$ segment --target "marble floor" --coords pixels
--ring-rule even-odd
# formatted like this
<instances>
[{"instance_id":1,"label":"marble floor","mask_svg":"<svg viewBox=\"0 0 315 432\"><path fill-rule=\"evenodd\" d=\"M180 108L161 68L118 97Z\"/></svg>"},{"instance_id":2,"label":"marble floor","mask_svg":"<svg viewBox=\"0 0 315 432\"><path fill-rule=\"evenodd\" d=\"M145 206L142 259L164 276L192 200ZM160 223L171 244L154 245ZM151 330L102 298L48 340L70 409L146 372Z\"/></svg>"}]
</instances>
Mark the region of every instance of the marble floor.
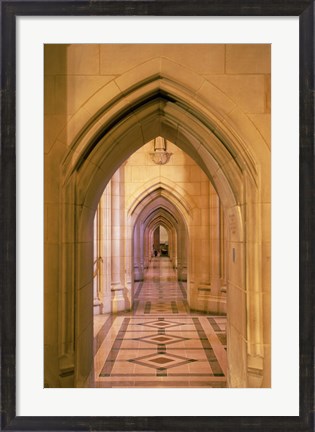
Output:
<instances>
[{"instance_id":1,"label":"marble floor","mask_svg":"<svg viewBox=\"0 0 315 432\"><path fill-rule=\"evenodd\" d=\"M94 322L94 373L95 387L147 387L151 388L164 387L174 388L203 387L211 388L218 387L226 387L226 316L197 313L191 313L187 305L185 285L177 281L176 274L168 257L153 258L142 282L136 283L134 308L132 312L113 315L96 315Z\"/></svg>"}]
</instances>

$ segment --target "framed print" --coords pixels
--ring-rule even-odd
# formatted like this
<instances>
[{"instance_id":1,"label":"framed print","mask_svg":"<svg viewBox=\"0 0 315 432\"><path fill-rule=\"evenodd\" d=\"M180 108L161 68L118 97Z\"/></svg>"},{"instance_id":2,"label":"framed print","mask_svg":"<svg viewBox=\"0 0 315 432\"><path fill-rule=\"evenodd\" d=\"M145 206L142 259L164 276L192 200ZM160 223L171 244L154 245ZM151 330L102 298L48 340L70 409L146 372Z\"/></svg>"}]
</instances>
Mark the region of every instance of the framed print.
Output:
<instances>
[{"instance_id":1,"label":"framed print","mask_svg":"<svg viewBox=\"0 0 315 432\"><path fill-rule=\"evenodd\" d=\"M313 365L314 338L312 276L313 247L314 35L314 7L312 2L264 3L162 2L148 2L45 2L2 1L1 209L1 427L5 430L170 430L313 431L314 372Z\"/></svg>"}]
</instances>

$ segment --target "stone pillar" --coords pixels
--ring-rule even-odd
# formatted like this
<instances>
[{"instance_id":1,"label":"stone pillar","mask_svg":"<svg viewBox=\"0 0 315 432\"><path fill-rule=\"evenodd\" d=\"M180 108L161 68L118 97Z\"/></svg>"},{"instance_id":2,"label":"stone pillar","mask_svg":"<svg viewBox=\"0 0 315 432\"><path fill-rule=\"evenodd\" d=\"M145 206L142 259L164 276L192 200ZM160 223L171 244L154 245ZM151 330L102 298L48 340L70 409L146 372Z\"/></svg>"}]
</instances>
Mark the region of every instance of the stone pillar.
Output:
<instances>
[{"instance_id":1,"label":"stone pillar","mask_svg":"<svg viewBox=\"0 0 315 432\"><path fill-rule=\"evenodd\" d=\"M102 278L103 268L102 263L103 259L102 254L102 233L103 229L102 212L102 207L100 202L95 213L94 224L94 244L93 251L94 255L93 266L93 311L94 315L101 314L102 312L102 302L101 298L102 294Z\"/></svg>"},{"instance_id":2,"label":"stone pillar","mask_svg":"<svg viewBox=\"0 0 315 432\"><path fill-rule=\"evenodd\" d=\"M220 236L219 241L219 255L220 259L219 266L220 288L221 298L221 304L225 303L224 309L226 312L226 303L227 281L227 277L226 279L227 272L226 268L227 264L226 254L227 246L227 231L225 222L224 217L224 212L221 204L219 200L219 232Z\"/></svg>"},{"instance_id":3,"label":"stone pillar","mask_svg":"<svg viewBox=\"0 0 315 432\"><path fill-rule=\"evenodd\" d=\"M128 295L129 300L130 298L130 304L134 303L133 302L133 287L132 256L131 250L132 246L132 229L129 224L128 222L125 227L125 234L126 238L125 243L125 285L127 289ZM127 223L127 218L126 221Z\"/></svg>"},{"instance_id":4,"label":"stone pillar","mask_svg":"<svg viewBox=\"0 0 315 432\"><path fill-rule=\"evenodd\" d=\"M208 207L200 210L200 225L194 226L194 241L195 245L194 250L195 252L193 258L195 262L195 272L194 277L195 281L194 288L195 292L194 296L191 300L191 305L193 309L202 310L209 310L209 301L211 297L211 287L210 283L211 279L210 253L210 246L209 242L210 236L210 220Z\"/></svg>"},{"instance_id":5,"label":"stone pillar","mask_svg":"<svg viewBox=\"0 0 315 432\"><path fill-rule=\"evenodd\" d=\"M219 271L220 273L221 289L225 287L226 290L226 261L227 261L225 256L226 252L226 246L227 238L226 225L224 221L224 212L221 204L219 201L219 212L220 234L220 240L219 244L220 248L220 267Z\"/></svg>"},{"instance_id":6,"label":"stone pillar","mask_svg":"<svg viewBox=\"0 0 315 432\"><path fill-rule=\"evenodd\" d=\"M103 226L103 260L102 264L103 270L103 281L102 286L103 288L102 293L103 313L110 313L112 308L111 299L111 234L111 206L111 180L107 185L101 199L101 205L103 209L103 220L102 218Z\"/></svg>"},{"instance_id":7,"label":"stone pillar","mask_svg":"<svg viewBox=\"0 0 315 432\"><path fill-rule=\"evenodd\" d=\"M160 227L157 227L154 231L153 237L153 241L154 249L155 251L159 252L160 248Z\"/></svg>"},{"instance_id":8,"label":"stone pillar","mask_svg":"<svg viewBox=\"0 0 315 432\"><path fill-rule=\"evenodd\" d=\"M181 281L187 281L187 254L186 237L186 233L183 227L180 227L177 237L177 260L178 276L178 280Z\"/></svg>"},{"instance_id":9,"label":"stone pillar","mask_svg":"<svg viewBox=\"0 0 315 432\"><path fill-rule=\"evenodd\" d=\"M135 281L139 281L143 280L144 259L143 254L143 231L140 226L142 226L140 222L138 222L135 227L134 232L134 238L133 242L134 252L134 279Z\"/></svg>"},{"instance_id":10,"label":"stone pillar","mask_svg":"<svg viewBox=\"0 0 315 432\"><path fill-rule=\"evenodd\" d=\"M141 261L143 258L143 268L144 270L148 268L152 257L153 249L152 244L153 246L153 235L148 228L147 226L145 229L143 225L141 225L141 228L140 233L142 230L142 243L140 257Z\"/></svg>"},{"instance_id":11,"label":"stone pillar","mask_svg":"<svg viewBox=\"0 0 315 432\"><path fill-rule=\"evenodd\" d=\"M211 253L210 257L211 279L211 295L217 297L218 297L219 293L220 283L220 217L219 198L215 191L211 185L210 190L210 243Z\"/></svg>"},{"instance_id":12,"label":"stone pillar","mask_svg":"<svg viewBox=\"0 0 315 432\"><path fill-rule=\"evenodd\" d=\"M169 234L169 256L171 257L172 263L174 269L177 269L178 262L177 261L177 249L176 232L174 228L173 227Z\"/></svg>"},{"instance_id":13,"label":"stone pillar","mask_svg":"<svg viewBox=\"0 0 315 432\"><path fill-rule=\"evenodd\" d=\"M248 317L247 296L245 278L245 266L244 257L245 249L243 225L243 216L241 206L236 206L226 209L226 222L228 225L228 237L226 258L228 261L228 271L227 278L228 282L227 291L227 333L228 347L227 351L228 369L227 374L228 386L239 388L247 387L247 355L248 345L247 322Z\"/></svg>"},{"instance_id":14,"label":"stone pillar","mask_svg":"<svg viewBox=\"0 0 315 432\"><path fill-rule=\"evenodd\" d=\"M199 294L203 296L210 294L210 290L211 272L212 268L209 266L210 258L210 251L209 236L210 232L209 219L209 213L206 211L204 215L204 224L198 227L198 232L196 236L196 252L197 266L196 264L197 274L196 279L199 280L198 286Z\"/></svg>"},{"instance_id":15,"label":"stone pillar","mask_svg":"<svg viewBox=\"0 0 315 432\"><path fill-rule=\"evenodd\" d=\"M139 269L141 280L145 279L144 278L145 259L144 256L144 246L145 236L143 223L141 223L139 229L139 244L140 252L139 254L140 258L139 265Z\"/></svg>"},{"instance_id":16,"label":"stone pillar","mask_svg":"<svg viewBox=\"0 0 315 432\"><path fill-rule=\"evenodd\" d=\"M111 182L111 265L111 281L112 303L112 312L122 311L130 308L130 303L128 300L128 291L125 285L125 226L124 203L123 167L120 167L113 176Z\"/></svg>"},{"instance_id":17,"label":"stone pillar","mask_svg":"<svg viewBox=\"0 0 315 432\"><path fill-rule=\"evenodd\" d=\"M210 220L210 252L211 288L211 295L209 301L208 310L215 313L222 313L226 312L226 297L225 299L226 288L221 290L221 274L224 269L224 232L222 225L222 213L220 209L220 200L215 190L211 184L210 186L209 202Z\"/></svg>"}]
</instances>

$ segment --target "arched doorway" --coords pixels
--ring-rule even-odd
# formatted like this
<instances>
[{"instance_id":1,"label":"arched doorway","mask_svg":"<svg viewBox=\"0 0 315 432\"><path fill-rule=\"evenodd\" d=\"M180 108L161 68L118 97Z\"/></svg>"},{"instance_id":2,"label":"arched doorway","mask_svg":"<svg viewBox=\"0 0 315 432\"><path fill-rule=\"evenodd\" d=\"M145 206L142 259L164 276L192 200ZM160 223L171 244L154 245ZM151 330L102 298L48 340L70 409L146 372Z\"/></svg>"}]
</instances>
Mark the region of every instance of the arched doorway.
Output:
<instances>
[{"instance_id":1,"label":"arched doorway","mask_svg":"<svg viewBox=\"0 0 315 432\"><path fill-rule=\"evenodd\" d=\"M114 286L112 290L114 315L94 316L94 337L97 341L94 364L95 387L119 386L129 380L129 385L140 386L146 385L150 375L150 386L160 386L159 375L163 376L163 385L192 386L226 386L225 317L218 305L226 306L225 295L220 292L221 285L217 268L220 257L216 242L219 227L215 203L219 199L207 177L188 155L170 142L166 143L172 157L161 166L150 159L154 142L149 142L134 153L119 169L119 177L125 180L118 186L116 173L110 183L113 195L120 191L124 203L131 203L133 212L126 205L119 206L122 213L121 227L130 226L134 234L131 244L134 252L134 287L130 290L127 271L131 266L126 263L128 245L120 235L121 240L124 245L120 257L121 265L125 270L125 279L121 278L121 292L131 290L132 308L130 312L128 299L122 301L119 315L115 313L114 300L117 290ZM163 227L170 233L170 259L162 252L160 232ZM115 218L113 231L109 220L104 220L104 232L110 231L116 236L116 221L120 216L105 206ZM111 237L104 240L113 253L112 262L116 259L116 251L110 247ZM135 216L127 223L123 219L127 212ZM163 364L164 371L154 369L154 365ZM111 328L109 336L98 329ZM117 212L117 202L109 197ZM151 333L157 325L159 334ZM187 301L187 290L191 301L190 307ZM177 254L180 272L177 273ZM211 347L212 342L216 348L214 352ZM163 329L163 324L171 327ZM138 204L134 207L134 198ZM114 332L119 327L119 333ZM159 346L153 347L159 341ZM193 252L197 249L199 254Z\"/></svg>"},{"instance_id":2,"label":"arched doorway","mask_svg":"<svg viewBox=\"0 0 315 432\"><path fill-rule=\"evenodd\" d=\"M161 255L168 256L169 254L169 236L168 232L164 226L163 225L159 225L158 229L159 231L159 240L158 245L161 252Z\"/></svg>"},{"instance_id":3,"label":"arched doorway","mask_svg":"<svg viewBox=\"0 0 315 432\"><path fill-rule=\"evenodd\" d=\"M226 117L225 122L220 119L219 108L220 102L214 98L215 91L210 96L205 93L197 99L186 84L171 80L167 74L152 75L152 80L139 82L136 89L129 85L124 94L128 93L128 107L122 106L119 97L110 105L104 105L104 110L85 126L83 133L71 146L63 166L64 177L61 202L62 206L62 236L71 239L61 245L61 313L60 340L63 368L74 369L74 385L83 386L92 366L91 354L85 348L91 344L92 316L85 311L86 303L92 304L93 258L93 221L95 210L103 189L118 166L139 147L159 135L173 142L189 154L207 174L215 186L222 203L228 229L228 239L226 261L228 272L228 304L238 305L237 312L231 309L228 331L230 379L229 385L237 387L250 386L251 375L262 376L264 367L264 338L262 326L261 302L256 293L261 291L262 267L259 261L261 244L260 240L262 207L261 192L258 188L261 168L267 158L252 155L242 140L237 139ZM64 344L68 338L75 341L75 351L72 343ZM67 229L70 220L73 225L71 232ZM218 106L213 106L214 99Z\"/></svg>"}]
</instances>

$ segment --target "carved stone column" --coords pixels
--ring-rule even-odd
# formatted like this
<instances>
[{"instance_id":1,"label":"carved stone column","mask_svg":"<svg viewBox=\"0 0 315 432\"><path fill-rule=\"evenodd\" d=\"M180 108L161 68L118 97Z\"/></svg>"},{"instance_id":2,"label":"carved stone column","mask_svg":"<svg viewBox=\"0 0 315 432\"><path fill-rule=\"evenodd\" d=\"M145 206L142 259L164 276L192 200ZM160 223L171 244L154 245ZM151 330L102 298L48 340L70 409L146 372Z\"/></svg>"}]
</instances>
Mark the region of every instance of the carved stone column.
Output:
<instances>
[{"instance_id":1,"label":"carved stone column","mask_svg":"<svg viewBox=\"0 0 315 432\"><path fill-rule=\"evenodd\" d=\"M102 206L100 202L97 208L94 220L94 248L93 253L94 257L93 268L93 311L94 315L102 313L102 284L103 280L102 276L103 270L103 238L103 211Z\"/></svg>"},{"instance_id":2,"label":"carved stone column","mask_svg":"<svg viewBox=\"0 0 315 432\"><path fill-rule=\"evenodd\" d=\"M120 167L113 176L111 182L111 281L112 303L112 312L122 311L130 308L130 305L128 301L128 291L125 285L125 226L124 203L123 167Z\"/></svg>"},{"instance_id":3,"label":"carved stone column","mask_svg":"<svg viewBox=\"0 0 315 432\"><path fill-rule=\"evenodd\" d=\"M220 294L220 262L221 258L220 249L220 213L219 198L212 185L210 187L210 222L210 246L211 252L210 257L211 279L211 295L217 299Z\"/></svg>"},{"instance_id":4,"label":"carved stone column","mask_svg":"<svg viewBox=\"0 0 315 432\"><path fill-rule=\"evenodd\" d=\"M102 265L103 269L102 276L102 293L103 313L110 313L112 309L111 298L111 180L107 185L101 199L102 211L102 218L103 230L102 234L103 242L103 260Z\"/></svg>"},{"instance_id":5,"label":"carved stone column","mask_svg":"<svg viewBox=\"0 0 315 432\"><path fill-rule=\"evenodd\" d=\"M133 242L134 254L134 279L135 281L139 281L143 280L143 269L141 269L141 250L140 229L140 223L138 222L135 227L134 232Z\"/></svg>"}]
</instances>

